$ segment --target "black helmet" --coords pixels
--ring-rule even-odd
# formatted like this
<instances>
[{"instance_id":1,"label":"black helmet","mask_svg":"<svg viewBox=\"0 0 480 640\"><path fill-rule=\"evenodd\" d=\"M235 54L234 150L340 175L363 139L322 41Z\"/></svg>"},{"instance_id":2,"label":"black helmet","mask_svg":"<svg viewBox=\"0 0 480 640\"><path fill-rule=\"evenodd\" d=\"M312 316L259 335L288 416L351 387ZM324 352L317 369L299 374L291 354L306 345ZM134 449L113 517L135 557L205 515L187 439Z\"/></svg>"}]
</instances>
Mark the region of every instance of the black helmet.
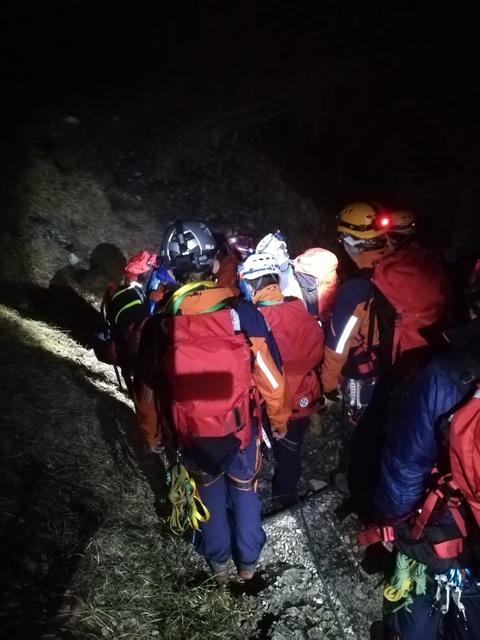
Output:
<instances>
[{"instance_id":1,"label":"black helmet","mask_svg":"<svg viewBox=\"0 0 480 640\"><path fill-rule=\"evenodd\" d=\"M203 222L178 220L174 224L168 227L163 238L160 253L169 268L175 271L185 271L194 270L200 272L207 272L212 268L215 252L215 241L211 232Z\"/></svg>"}]
</instances>

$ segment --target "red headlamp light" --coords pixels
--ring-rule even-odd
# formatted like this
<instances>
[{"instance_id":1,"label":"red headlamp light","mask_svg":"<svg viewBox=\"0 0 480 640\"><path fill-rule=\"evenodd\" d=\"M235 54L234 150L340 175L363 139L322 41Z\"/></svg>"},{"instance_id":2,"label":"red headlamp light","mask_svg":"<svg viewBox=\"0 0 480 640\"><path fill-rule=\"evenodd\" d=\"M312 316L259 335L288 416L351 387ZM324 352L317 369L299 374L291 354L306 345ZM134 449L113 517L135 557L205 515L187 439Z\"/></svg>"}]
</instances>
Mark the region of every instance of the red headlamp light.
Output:
<instances>
[{"instance_id":1,"label":"red headlamp light","mask_svg":"<svg viewBox=\"0 0 480 640\"><path fill-rule=\"evenodd\" d=\"M378 231L387 231L391 228L393 224L393 220L391 214L384 212L380 212L376 214L376 215L373 221L373 228Z\"/></svg>"}]
</instances>

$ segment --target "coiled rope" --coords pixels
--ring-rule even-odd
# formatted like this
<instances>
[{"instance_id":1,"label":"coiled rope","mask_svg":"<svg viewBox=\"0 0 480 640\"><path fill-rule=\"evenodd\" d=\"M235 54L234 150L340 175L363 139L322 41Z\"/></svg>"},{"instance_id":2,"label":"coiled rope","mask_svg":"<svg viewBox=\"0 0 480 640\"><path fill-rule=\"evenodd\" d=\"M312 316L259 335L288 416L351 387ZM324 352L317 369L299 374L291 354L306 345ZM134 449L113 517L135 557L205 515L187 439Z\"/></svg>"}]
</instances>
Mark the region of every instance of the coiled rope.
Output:
<instances>
[{"instance_id":1,"label":"coiled rope","mask_svg":"<svg viewBox=\"0 0 480 640\"><path fill-rule=\"evenodd\" d=\"M389 583L385 586L383 594L386 599L391 602L397 602L404 600L394 611L407 607L413 602L412 592L415 591L415 595L424 595L426 592L426 582L427 578L426 571L426 565L422 564L400 552L397 552L395 571Z\"/></svg>"},{"instance_id":2,"label":"coiled rope","mask_svg":"<svg viewBox=\"0 0 480 640\"><path fill-rule=\"evenodd\" d=\"M168 520L169 525L172 532L177 535L181 535L189 528L198 529L201 523L205 522L210 518L210 514L206 506L202 501L197 489L195 481L189 474L186 468L178 462L167 471L167 483L169 487L168 498L172 506L172 510Z\"/></svg>"}]
</instances>

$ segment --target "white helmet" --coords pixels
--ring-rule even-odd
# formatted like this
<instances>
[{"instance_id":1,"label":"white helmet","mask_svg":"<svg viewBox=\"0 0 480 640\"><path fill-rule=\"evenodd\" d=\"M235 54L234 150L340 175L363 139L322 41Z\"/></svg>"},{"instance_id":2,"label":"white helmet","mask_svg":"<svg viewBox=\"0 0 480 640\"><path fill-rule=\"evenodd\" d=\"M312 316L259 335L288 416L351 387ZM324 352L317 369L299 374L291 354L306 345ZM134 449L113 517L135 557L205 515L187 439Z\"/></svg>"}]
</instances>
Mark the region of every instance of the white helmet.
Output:
<instances>
[{"instance_id":1,"label":"white helmet","mask_svg":"<svg viewBox=\"0 0 480 640\"><path fill-rule=\"evenodd\" d=\"M275 257L278 266L281 271L283 271L289 266L289 256L285 237L278 231L274 233L270 233L263 237L257 245L256 250L257 254L271 255Z\"/></svg>"},{"instance_id":2,"label":"white helmet","mask_svg":"<svg viewBox=\"0 0 480 640\"><path fill-rule=\"evenodd\" d=\"M243 264L239 265L239 270L241 277L247 280L254 280L266 275L279 275L280 271L276 258L272 255L255 253L248 257Z\"/></svg>"}]
</instances>

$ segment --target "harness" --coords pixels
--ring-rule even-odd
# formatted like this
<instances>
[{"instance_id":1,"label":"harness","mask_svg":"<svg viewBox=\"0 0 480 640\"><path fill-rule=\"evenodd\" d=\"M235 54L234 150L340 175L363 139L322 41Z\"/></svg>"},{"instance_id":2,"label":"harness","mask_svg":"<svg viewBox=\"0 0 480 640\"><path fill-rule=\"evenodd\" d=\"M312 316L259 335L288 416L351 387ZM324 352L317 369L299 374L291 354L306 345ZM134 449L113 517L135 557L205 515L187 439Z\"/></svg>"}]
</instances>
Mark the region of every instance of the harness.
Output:
<instances>
[{"instance_id":1,"label":"harness","mask_svg":"<svg viewBox=\"0 0 480 640\"><path fill-rule=\"evenodd\" d=\"M450 473L438 479L435 489L428 493L422 507L409 517L397 525L378 527L370 527L358 534L357 538L360 545L367 546L380 542L394 542L398 537L398 529L410 521L409 536L414 541L420 541L426 527L434 521L436 515L448 511L451 515L461 535L437 542L432 541L431 545L433 552L437 558L444 560L456 558L464 551L464 540L467 536L467 530L465 520L461 512L460 507L464 502L458 487L452 479Z\"/></svg>"}]
</instances>

